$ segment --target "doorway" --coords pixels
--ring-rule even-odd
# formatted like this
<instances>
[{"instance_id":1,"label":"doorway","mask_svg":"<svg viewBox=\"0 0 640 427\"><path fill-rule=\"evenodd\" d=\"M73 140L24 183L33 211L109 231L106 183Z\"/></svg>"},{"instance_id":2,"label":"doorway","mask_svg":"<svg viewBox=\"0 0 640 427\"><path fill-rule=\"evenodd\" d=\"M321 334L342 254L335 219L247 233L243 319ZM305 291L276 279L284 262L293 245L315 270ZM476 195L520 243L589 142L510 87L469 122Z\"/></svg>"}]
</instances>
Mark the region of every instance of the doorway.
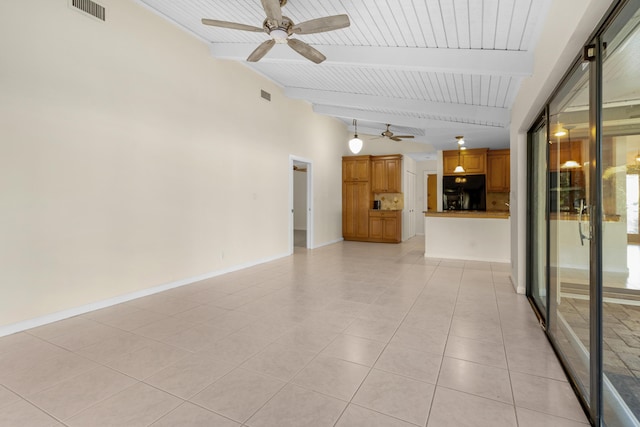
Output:
<instances>
[{"instance_id":1,"label":"doorway","mask_svg":"<svg viewBox=\"0 0 640 427\"><path fill-rule=\"evenodd\" d=\"M290 156L290 225L289 252L293 253L296 248L300 248L309 249L313 247L312 236L313 225L312 214L312 162L306 159L294 156Z\"/></svg>"}]
</instances>

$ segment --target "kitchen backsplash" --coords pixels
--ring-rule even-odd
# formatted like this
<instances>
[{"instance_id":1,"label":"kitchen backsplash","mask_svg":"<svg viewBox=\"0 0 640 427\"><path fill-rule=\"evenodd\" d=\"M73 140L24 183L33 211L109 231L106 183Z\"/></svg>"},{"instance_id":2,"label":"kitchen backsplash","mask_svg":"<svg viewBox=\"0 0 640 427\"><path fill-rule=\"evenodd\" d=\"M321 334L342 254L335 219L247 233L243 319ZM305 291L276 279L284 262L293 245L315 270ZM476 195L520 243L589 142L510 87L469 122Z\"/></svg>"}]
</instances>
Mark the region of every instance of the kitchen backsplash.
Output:
<instances>
[{"instance_id":1,"label":"kitchen backsplash","mask_svg":"<svg viewBox=\"0 0 640 427\"><path fill-rule=\"evenodd\" d=\"M381 200L381 210L402 210L404 207L404 197L403 193L375 193L374 196L374 200Z\"/></svg>"}]
</instances>

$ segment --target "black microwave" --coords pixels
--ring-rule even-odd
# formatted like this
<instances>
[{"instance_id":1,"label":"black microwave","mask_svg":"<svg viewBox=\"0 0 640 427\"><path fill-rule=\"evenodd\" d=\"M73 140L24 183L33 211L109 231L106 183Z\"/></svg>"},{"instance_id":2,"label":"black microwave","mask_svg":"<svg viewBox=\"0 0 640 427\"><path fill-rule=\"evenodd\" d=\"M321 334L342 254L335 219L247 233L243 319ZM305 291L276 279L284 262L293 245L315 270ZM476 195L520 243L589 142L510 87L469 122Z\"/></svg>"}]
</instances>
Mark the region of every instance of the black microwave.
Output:
<instances>
[{"instance_id":1,"label":"black microwave","mask_svg":"<svg viewBox=\"0 0 640 427\"><path fill-rule=\"evenodd\" d=\"M443 210L473 210L486 211L486 204L485 175L469 175L465 176L443 176Z\"/></svg>"}]
</instances>

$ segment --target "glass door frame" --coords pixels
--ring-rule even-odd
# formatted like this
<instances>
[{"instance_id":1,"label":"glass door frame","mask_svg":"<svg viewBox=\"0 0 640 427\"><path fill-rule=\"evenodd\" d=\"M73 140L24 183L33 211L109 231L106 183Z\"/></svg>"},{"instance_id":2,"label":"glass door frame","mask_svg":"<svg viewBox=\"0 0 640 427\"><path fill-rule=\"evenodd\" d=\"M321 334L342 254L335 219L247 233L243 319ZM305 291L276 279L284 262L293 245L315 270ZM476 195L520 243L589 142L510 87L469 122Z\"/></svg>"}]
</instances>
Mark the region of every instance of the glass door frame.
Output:
<instances>
[{"instance_id":1,"label":"glass door frame","mask_svg":"<svg viewBox=\"0 0 640 427\"><path fill-rule=\"evenodd\" d=\"M550 186L549 179L549 150L547 145L545 152L545 163L547 166L544 174L545 182L545 220L546 224L545 237L545 270L544 274L545 286L545 307L539 307L531 292L534 278L534 272L531 266L534 258L533 252L534 248L531 244L527 244L526 294L538 318L541 327L546 331L549 317L550 294L549 289L550 278L549 275L549 247L550 243L549 228L549 190ZM532 161L527 161L527 218L529 218L526 229L526 238L528 243L534 241L533 228L531 221L534 216L533 211L533 195L535 191L535 183L532 178L534 173L535 166ZM534 155L535 134L544 126L546 129L545 141L548 141L550 137L549 130L549 113L547 104L544 111L536 120L530 129L527 135L527 158L532 159Z\"/></svg>"},{"instance_id":2,"label":"glass door frame","mask_svg":"<svg viewBox=\"0 0 640 427\"><path fill-rule=\"evenodd\" d=\"M602 256L603 236L602 228L603 224L602 169L602 143L603 123L602 119L603 101L602 89L603 81L602 57L600 36L605 26L603 25L597 35L584 48L584 59L589 62L589 170L590 184L589 188L591 204L589 208L589 226L588 235L590 250L590 272L589 276L590 320L589 324L590 344L590 413L595 425L602 426L603 416L603 333L603 260Z\"/></svg>"}]
</instances>

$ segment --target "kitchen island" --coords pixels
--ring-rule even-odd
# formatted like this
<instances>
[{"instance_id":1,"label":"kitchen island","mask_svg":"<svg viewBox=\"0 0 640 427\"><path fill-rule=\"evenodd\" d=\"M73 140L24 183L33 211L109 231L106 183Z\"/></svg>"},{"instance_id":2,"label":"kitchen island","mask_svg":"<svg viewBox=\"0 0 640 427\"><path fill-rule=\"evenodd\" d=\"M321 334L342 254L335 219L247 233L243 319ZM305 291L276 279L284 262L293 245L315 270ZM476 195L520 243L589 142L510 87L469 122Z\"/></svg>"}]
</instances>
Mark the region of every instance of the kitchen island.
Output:
<instances>
[{"instance_id":1,"label":"kitchen island","mask_svg":"<svg viewBox=\"0 0 640 427\"><path fill-rule=\"evenodd\" d=\"M424 211L425 249L424 256L429 258L454 259L510 263L510 219L509 212L491 211L446 211L440 212Z\"/></svg>"}]
</instances>

